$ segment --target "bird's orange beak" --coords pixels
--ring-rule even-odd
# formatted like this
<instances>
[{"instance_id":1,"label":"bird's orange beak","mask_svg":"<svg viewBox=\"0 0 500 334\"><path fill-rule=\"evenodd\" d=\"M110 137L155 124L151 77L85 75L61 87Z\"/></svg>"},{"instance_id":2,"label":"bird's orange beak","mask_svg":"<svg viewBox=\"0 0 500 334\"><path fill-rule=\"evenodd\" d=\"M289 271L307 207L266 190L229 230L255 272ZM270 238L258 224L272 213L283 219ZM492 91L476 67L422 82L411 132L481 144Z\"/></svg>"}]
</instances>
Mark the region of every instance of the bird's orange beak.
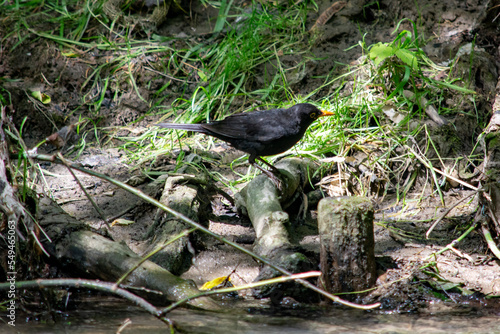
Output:
<instances>
[{"instance_id":1,"label":"bird's orange beak","mask_svg":"<svg viewBox=\"0 0 500 334\"><path fill-rule=\"evenodd\" d=\"M324 110L320 110L321 112L322 113L318 116L321 117L326 116L330 116L335 115L335 113L328 111Z\"/></svg>"}]
</instances>

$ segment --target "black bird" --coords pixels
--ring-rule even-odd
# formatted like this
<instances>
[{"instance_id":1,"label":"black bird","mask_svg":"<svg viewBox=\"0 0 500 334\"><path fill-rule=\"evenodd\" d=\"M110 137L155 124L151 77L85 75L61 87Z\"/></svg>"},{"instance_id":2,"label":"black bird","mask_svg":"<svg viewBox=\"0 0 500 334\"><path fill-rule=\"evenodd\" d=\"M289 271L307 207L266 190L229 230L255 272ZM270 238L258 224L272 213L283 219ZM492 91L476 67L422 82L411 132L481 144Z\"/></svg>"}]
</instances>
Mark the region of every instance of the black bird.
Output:
<instances>
[{"instance_id":1,"label":"black bird","mask_svg":"<svg viewBox=\"0 0 500 334\"><path fill-rule=\"evenodd\" d=\"M276 184L276 177L272 173L256 164L255 160L257 159L268 165L275 174L279 176L279 172L275 167L263 160L261 156L275 155L286 151L298 142L303 136L307 128L319 117L333 115L334 113L321 110L309 103L301 103L287 109L276 109L234 114L229 116L222 120L208 123L196 124L162 123L156 125L160 127L198 132L215 137L227 142L234 147L249 154L248 160L251 165L259 169L271 178Z\"/></svg>"}]
</instances>

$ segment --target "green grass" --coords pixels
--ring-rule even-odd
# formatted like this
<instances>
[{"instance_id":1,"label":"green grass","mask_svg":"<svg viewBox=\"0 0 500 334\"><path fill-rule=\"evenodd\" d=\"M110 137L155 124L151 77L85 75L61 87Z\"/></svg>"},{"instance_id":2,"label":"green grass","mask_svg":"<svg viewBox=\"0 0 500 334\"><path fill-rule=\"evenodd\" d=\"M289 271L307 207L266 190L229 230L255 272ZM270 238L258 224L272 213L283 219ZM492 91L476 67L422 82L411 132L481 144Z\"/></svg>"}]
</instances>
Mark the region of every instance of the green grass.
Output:
<instances>
[{"instance_id":1,"label":"green grass","mask_svg":"<svg viewBox=\"0 0 500 334\"><path fill-rule=\"evenodd\" d=\"M256 106L267 108L293 105L300 100L289 91L287 78L306 65L308 53L307 34L303 23L307 8L297 7L282 13L270 12L265 8L241 15L245 22L229 25L230 29L221 41L191 45L189 49L181 51L185 59L200 63L197 68L200 84L192 96L178 99L172 108L165 106L157 106L170 121L190 123L218 119L232 113L251 110ZM167 136L166 142L158 141L150 143L149 138L158 136L155 130L134 142L132 138L127 138L129 146L137 145L138 156L145 160L151 159L143 153L150 152L158 147L165 147L171 138ZM280 57L289 55L304 55L300 63L293 68L287 68L281 63Z\"/></svg>"},{"instance_id":2,"label":"green grass","mask_svg":"<svg viewBox=\"0 0 500 334\"><path fill-rule=\"evenodd\" d=\"M334 156L353 156L361 152L366 156L363 164L386 185L383 194L394 190L402 201L416 184L415 153L407 148L414 147L415 138L426 145L421 151L421 158L437 168L443 168L443 157L426 159L426 151L434 150L432 136L422 125L426 117L424 107L405 97L404 91L411 91L418 97L422 96L438 107L440 113L452 116L462 112L450 106L440 107L451 95L462 96L462 102L471 99L472 93L467 87L467 78L452 77L454 62L448 67L438 66L428 59L422 49L425 42L419 35L416 27L411 31L396 28L393 41L368 46L362 40L357 47L364 55L356 65L345 66L344 74L335 76L327 72L320 87L310 87L306 96L297 96L290 85L307 73L308 62L314 59L305 20L307 12L316 9L313 3L282 8L271 5L259 6L255 3L249 9L236 7L232 2L217 3L220 14L215 23L214 34L201 39L162 37L151 31L142 31L118 20L113 22L103 14L101 2L75 1L14 2L3 7L8 29L2 37L16 39L13 49L30 40L46 40L56 45L63 54L76 57L96 50L107 60L96 62L81 88L82 104L73 113L85 113L89 120L86 131L93 131L98 139L104 133L123 142L122 147L134 165L146 168L159 156L178 148L195 147L209 149L215 140L203 137L186 138L185 132L160 131L153 127L138 135L117 137L111 129L98 129L106 91L113 92L112 100L116 104L124 94L134 92L150 110L145 117L188 123L220 119L232 113L250 111L259 108L287 107L300 102L312 102L323 108L336 112L336 116L323 119L312 125L302 140L290 151L295 155L311 157L317 159ZM389 104L405 117L398 125L390 121L382 112ZM145 99L141 94L141 87L150 88L158 77L164 82ZM439 195L441 186L434 172L428 171L430 185ZM367 194L369 187L361 175L361 192ZM282 60L287 57L294 57L295 65L287 65ZM172 87L178 87L177 96L167 94ZM435 79L442 72L449 74L443 79ZM140 79L146 73L151 76L151 81ZM246 180L254 173L250 172L241 179ZM278 157L269 157L271 162Z\"/></svg>"}]
</instances>

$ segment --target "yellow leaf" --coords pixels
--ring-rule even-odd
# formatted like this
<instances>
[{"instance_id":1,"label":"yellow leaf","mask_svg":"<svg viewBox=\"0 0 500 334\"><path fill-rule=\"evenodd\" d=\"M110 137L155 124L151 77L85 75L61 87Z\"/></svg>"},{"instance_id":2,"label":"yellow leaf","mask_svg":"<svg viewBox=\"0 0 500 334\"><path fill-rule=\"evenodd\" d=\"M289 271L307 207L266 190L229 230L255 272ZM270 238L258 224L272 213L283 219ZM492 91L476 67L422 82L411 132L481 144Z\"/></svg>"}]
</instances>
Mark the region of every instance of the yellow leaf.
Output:
<instances>
[{"instance_id":1,"label":"yellow leaf","mask_svg":"<svg viewBox=\"0 0 500 334\"><path fill-rule=\"evenodd\" d=\"M134 223L134 221L123 219L117 219L113 221L111 225L112 226L116 225L123 226L129 225Z\"/></svg>"},{"instance_id":2,"label":"yellow leaf","mask_svg":"<svg viewBox=\"0 0 500 334\"><path fill-rule=\"evenodd\" d=\"M65 56L71 58L75 58L80 56L74 52L70 51L64 52L66 51L62 51L61 54Z\"/></svg>"},{"instance_id":3,"label":"yellow leaf","mask_svg":"<svg viewBox=\"0 0 500 334\"><path fill-rule=\"evenodd\" d=\"M219 277L205 283L203 285L200 289L201 290L210 290L227 281L231 281L230 277L226 276L221 276L223 277Z\"/></svg>"}]
</instances>

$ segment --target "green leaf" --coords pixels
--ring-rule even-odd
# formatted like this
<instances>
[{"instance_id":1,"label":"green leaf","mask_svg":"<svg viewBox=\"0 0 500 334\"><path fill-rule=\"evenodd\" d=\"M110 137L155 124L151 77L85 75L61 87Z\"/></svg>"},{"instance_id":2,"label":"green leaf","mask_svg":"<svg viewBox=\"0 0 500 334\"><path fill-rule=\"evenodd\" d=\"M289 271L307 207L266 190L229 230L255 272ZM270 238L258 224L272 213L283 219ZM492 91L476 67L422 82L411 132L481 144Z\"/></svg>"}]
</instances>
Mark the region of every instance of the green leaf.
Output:
<instances>
[{"instance_id":1,"label":"green leaf","mask_svg":"<svg viewBox=\"0 0 500 334\"><path fill-rule=\"evenodd\" d=\"M71 58L75 58L79 57L79 54L76 53L72 51L61 51L62 52L60 53L66 57Z\"/></svg>"},{"instance_id":2,"label":"green leaf","mask_svg":"<svg viewBox=\"0 0 500 334\"><path fill-rule=\"evenodd\" d=\"M198 73L198 75L202 81L206 82L208 81L208 77L207 76L203 71L199 70Z\"/></svg>"},{"instance_id":3,"label":"green leaf","mask_svg":"<svg viewBox=\"0 0 500 334\"><path fill-rule=\"evenodd\" d=\"M380 42L370 48L369 56L374 62L377 67L383 60L393 55L395 51L393 47L389 46L386 44Z\"/></svg>"},{"instance_id":4,"label":"green leaf","mask_svg":"<svg viewBox=\"0 0 500 334\"><path fill-rule=\"evenodd\" d=\"M35 98L42 102L43 104L47 104L51 102L51 98L47 94L43 93L40 91L34 91L30 94Z\"/></svg>"},{"instance_id":5,"label":"green leaf","mask_svg":"<svg viewBox=\"0 0 500 334\"><path fill-rule=\"evenodd\" d=\"M434 287L437 288L447 291L460 287L460 284L449 282L451 281L446 281L442 282L436 281Z\"/></svg>"},{"instance_id":6,"label":"green leaf","mask_svg":"<svg viewBox=\"0 0 500 334\"><path fill-rule=\"evenodd\" d=\"M418 65L417 58L413 52L406 49L399 49L395 51L395 55L402 61L409 66L414 70L418 69Z\"/></svg>"},{"instance_id":7,"label":"green leaf","mask_svg":"<svg viewBox=\"0 0 500 334\"><path fill-rule=\"evenodd\" d=\"M386 101L387 101L393 98L398 92L402 92L410 77L411 72L409 67L405 67L405 73L402 79L394 90L385 100Z\"/></svg>"},{"instance_id":8,"label":"green leaf","mask_svg":"<svg viewBox=\"0 0 500 334\"><path fill-rule=\"evenodd\" d=\"M125 226L130 225L135 223L135 221L120 218L115 220L114 220L111 225L112 226L116 225L121 226Z\"/></svg>"},{"instance_id":9,"label":"green leaf","mask_svg":"<svg viewBox=\"0 0 500 334\"><path fill-rule=\"evenodd\" d=\"M399 33L395 40L392 43L394 44L392 45L397 44L399 48L407 48L411 47L412 41L412 35L410 31L404 30L403 31Z\"/></svg>"},{"instance_id":10,"label":"green leaf","mask_svg":"<svg viewBox=\"0 0 500 334\"><path fill-rule=\"evenodd\" d=\"M470 90L466 88L443 81L441 81L437 80L431 79L430 80L433 84L455 90L465 94L476 94L476 92L472 90Z\"/></svg>"}]
</instances>

